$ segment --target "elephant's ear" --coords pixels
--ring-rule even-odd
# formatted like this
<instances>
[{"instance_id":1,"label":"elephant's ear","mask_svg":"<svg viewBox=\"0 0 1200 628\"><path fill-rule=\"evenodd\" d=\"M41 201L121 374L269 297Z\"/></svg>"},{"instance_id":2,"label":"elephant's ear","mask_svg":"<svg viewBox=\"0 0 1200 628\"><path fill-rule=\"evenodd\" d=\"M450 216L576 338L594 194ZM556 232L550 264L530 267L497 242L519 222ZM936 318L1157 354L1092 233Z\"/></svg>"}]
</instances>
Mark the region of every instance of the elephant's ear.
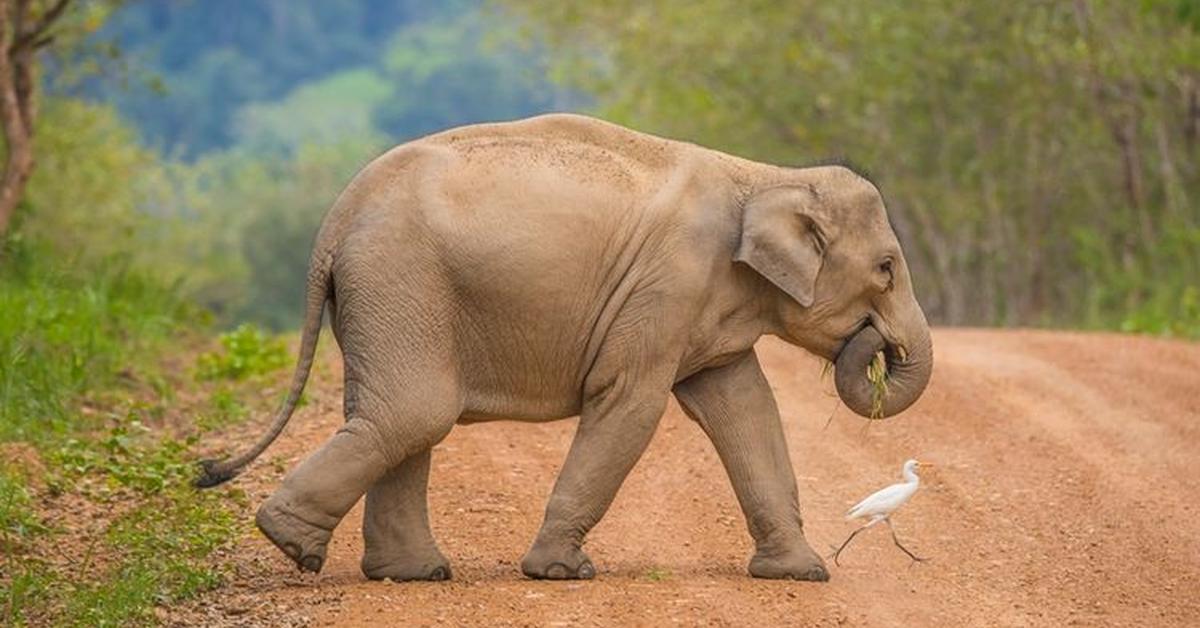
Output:
<instances>
[{"instance_id":1,"label":"elephant's ear","mask_svg":"<svg viewBox=\"0 0 1200 628\"><path fill-rule=\"evenodd\" d=\"M746 263L805 308L813 304L816 280L821 267L826 240L815 211L817 200L812 188L797 186L781 186L761 192L747 199L744 209L739 247L734 256L735 261Z\"/></svg>"}]
</instances>

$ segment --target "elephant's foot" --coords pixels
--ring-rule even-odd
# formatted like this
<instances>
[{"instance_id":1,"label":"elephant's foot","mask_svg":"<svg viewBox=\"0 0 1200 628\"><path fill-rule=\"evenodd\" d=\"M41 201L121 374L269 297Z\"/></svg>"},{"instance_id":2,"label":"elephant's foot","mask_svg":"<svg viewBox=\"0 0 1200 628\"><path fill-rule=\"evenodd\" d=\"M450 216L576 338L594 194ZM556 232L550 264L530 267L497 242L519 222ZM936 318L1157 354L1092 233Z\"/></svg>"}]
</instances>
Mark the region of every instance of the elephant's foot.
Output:
<instances>
[{"instance_id":1,"label":"elephant's foot","mask_svg":"<svg viewBox=\"0 0 1200 628\"><path fill-rule=\"evenodd\" d=\"M752 558L749 565L749 573L754 577L768 579L785 579L820 582L829 581L829 573L822 559L805 543L802 542L797 546L782 550L771 550L761 547Z\"/></svg>"},{"instance_id":2,"label":"elephant's foot","mask_svg":"<svg viewBox=\"0 0 1200 628\"><path fill-rule=\"evenodd\" d=\"M394 551L368 550L364 555L361 565L364 575L371 580L391 580L396 582L411 581L444 581L453 578L449 562L434 545L419 549Z\"/></svg>"},{"instance_id":3,"label":"elephant's foot","mask_svg":"<svg viewBox=\"0 0 1200 628\"><path fill-rule=\"evenodd\" d=\"M576 579L592 579L595 575L595 568L589 557L580 549L571 545L554 545L538 541L523 558L521 565L522 572L530 578L559 580Z\"/></svg>"},{"instance_id":4,"label":"elephant's foot","mask_svg":"<svg viewBox=\"0 0 1200 628\"><path fill-rule=\"evenodd\" d=\"M326 548L333 531L305 521L276 503L274 496L262 505L256 514L256 525L267 538L297 564L300 569L315 573L321 571L326 555Z\"/></svg>"}]
</instances>

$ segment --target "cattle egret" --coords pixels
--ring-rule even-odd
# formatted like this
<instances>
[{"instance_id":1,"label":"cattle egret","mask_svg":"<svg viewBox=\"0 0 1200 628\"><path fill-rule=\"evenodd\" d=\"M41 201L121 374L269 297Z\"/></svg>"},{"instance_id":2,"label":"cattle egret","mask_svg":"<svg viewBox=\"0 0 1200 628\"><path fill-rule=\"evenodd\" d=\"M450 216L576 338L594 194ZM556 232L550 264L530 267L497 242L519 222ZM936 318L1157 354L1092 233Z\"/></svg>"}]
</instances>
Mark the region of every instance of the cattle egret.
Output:
<instances>
[{"instance_id":1,"label":"cattle egret","mask_svg":"<svg viewBox=\"0 0 1200 628\"><path fill-rule=\"evenodd\" d=\"M928 463L921 463L916 460L909 460L904 463L902 471L904 482L891 485L872 494L851 508L846 515L847 520L866 518L870 519L867 523L854 531L836 551L833 556L835 564L839 565L838 560L840 554L856 535L882 521L888 525L895 545L903 551L914 561L922 561L926 559L917 556L902 545L898 539L890 521L890 516L901 506L906 503L919 488L920 480L915 471L922 466L933 466Z\"/></svg>"}]
</instances>

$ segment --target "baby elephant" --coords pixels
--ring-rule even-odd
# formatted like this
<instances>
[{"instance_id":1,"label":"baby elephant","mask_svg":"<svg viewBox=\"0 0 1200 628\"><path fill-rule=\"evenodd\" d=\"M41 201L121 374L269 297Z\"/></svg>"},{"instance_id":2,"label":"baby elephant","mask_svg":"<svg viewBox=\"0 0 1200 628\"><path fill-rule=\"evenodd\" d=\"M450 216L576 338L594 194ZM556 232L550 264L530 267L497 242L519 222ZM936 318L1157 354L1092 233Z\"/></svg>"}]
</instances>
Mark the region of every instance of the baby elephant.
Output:
<instances>
[{"instance_id":1,"label":"baby elephant","mask_svg":"<svg viewBox=\"0 0 1200 628\"><path fill-rule=\"evenodd\" d=\"M265 436L245 454L222 462L206 461L198 486L213 486L233 478L280 434L296 405L310 370L325 305L345 363L345 425L292 472L257 512L257 526L303 570L320 571L333 528L365 493L363 572L371 579L444 580L452 574L430 531L426 498L431 449L457 424L502 419L541 421L580 416L576 435L547 505L543 525L520 567L529 578L591 579L596 569L580 547L647 446L672 393L709 437L725 466L757 547L748 568L753 577L826 581L829 572L804 537L794 477L775 400L752 347L761 335L772 334L836 363L836 385L843 402L860 415L890 416L905 409L921 395L933 367L930 333L878 190L846 167L782 168L640 133L581 115L547 115L526 120L455 128L402 145L376 159L356 176L325 218L311 255L300 357L288 398ZM865 371L879 350L886 356L890 382L879 399Z\"/></svg>"}]
</instances>

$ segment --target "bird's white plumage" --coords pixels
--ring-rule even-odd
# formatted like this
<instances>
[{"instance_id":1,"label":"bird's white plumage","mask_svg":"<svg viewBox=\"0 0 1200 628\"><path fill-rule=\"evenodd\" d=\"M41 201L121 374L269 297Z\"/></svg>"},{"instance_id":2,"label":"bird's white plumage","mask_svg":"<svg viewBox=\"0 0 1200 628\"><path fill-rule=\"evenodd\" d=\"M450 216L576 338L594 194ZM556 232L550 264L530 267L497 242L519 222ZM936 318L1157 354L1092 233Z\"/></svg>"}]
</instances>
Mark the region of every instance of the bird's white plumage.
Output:
<instances>
[{"instance_id":1,"label":"bird's white plumage","mask_svg":"<svg viewBox=\"0 0 1200 628\"><path fill-rule=\"evenodd\" d=\"M872 494L851 508L846 515L847 519L869 517L869 521L854 531L836 550L832 556L836 565L842 552L857 535L881 522L889 526L894 544L916 562L926 560L911 552L901 544L892 526L890 518L894 511L908 501L919 488L920 480L914 471L922 464L915 460L907 460L903 466L904 482L891 485Z\"/></svg>"},{"instance_id":2,"label":"bird's white plumage","mask_svg":"<svg viewBox=\"0 0 1200 628\"><path fill-rule=\"evenodd\" d=\"M903 475L906 482L890 485L870 495L854 506L846 514L846 520L866 517L877 518L885 518L909 500L919 487L920 480L914 471L919 463L915 460L908 460L903 467Z\"/></svg>"}]
</instances>

